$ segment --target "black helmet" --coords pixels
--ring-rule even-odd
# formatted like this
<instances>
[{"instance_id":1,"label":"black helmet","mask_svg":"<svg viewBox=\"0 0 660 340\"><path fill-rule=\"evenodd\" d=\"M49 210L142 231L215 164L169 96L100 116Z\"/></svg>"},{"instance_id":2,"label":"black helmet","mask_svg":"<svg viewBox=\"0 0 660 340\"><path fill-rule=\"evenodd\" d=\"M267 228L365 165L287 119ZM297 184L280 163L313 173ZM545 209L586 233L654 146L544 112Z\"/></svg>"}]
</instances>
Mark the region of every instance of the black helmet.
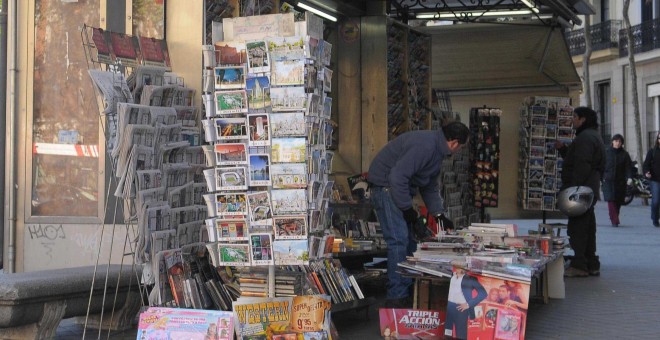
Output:
<instances>
[{"instance_id":1,"label":"black helmet","mask_svg":"<svg viewBox=\"0 0 660 340\"><path fill-rule=\"evenodd\" d=\"M594 194L591 188L586 186L571 186L560 191L557 200L557 205L560 211L569 217L575 217L584 214L591 206L594 198Z\"/></svg>"}]
</instances>

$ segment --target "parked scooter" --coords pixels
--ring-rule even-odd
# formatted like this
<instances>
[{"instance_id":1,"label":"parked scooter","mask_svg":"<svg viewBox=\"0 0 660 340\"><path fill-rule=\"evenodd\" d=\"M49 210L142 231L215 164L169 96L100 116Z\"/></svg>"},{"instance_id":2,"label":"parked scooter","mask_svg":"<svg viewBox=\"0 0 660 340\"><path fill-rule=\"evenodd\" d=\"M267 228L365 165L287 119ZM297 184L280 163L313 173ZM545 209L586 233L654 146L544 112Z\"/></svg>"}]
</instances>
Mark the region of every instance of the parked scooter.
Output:
<instances>
[{"instance_id":1,"label":"parked scooter","mask_svg":"<svg viewBox=\"0 0 660 340\"><path fill-rule=\"evenodd\" d=\"M626 190L626 195L624 200L623 205L627 205L632 202L635 197L638 197L646 199L651 198L650 184L648 179L639 171L639 164L635 161L633 161L633 173L632 182L629 186L628 184Z\"/></svg>"}]
</instances>

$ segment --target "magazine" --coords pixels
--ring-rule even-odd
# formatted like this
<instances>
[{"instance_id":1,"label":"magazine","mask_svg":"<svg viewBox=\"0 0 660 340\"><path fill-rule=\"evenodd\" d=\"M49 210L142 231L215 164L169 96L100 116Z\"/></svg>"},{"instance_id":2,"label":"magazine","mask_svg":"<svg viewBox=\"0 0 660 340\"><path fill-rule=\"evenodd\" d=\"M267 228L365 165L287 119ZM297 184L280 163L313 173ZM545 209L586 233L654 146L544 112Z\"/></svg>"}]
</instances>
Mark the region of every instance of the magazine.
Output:
<instances>
[{"instance_id":1,"label":"magazine","mask_svg":"<svg viewBox=\"0 0 660 340\"><path fill-rule=\"evenodd\" d=\"M393 309L381 308L379 312L381 337L382 336L386 339L441 339L443 332L443 326L445 319L445 312L434 310Z\"/></svg>"},{"instance_id":2,"label":"magazine","mask_svg":"<svg viewBox=\"0 0 660 340\"><path fill-rule=\"evenodd\" d=\"M289 330L291 317L291 310L293 298L289 297L275 298L248 298L242 297L232 303L234 314L234 320L237 338L238 340L256 339L260 337L266 340L266 334L276 332L283 333Z\"/></svg>"},{"instance_id":3,"label":"magazine","mask_svg":"<svg viewBox=\"0 0 660 340\"><path fill-rule=\"evenodd\" d=\"M160 339L197 339L220 340L229 340L233 339L234 326L233 325L233 313L231 312L208 310L195 310L174 308L156 307L148 307L150 308L140 314L137 336L137 339L153 340Z\"/></svg>"}]
</instances>

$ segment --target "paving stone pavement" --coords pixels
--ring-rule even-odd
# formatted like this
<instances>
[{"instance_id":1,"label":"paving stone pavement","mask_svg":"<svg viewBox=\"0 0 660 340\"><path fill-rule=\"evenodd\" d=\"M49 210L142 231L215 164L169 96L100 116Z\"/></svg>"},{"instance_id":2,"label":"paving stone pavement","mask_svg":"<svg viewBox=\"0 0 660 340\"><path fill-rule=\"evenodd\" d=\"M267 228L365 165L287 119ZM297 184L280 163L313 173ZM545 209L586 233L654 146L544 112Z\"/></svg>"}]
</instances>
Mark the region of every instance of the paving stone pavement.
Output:
<instances>
[{"instance_id":1,"label":"paving stone pavement","mask_svg":"<svg viewBox=\"0 0 660 340\"><path fill-rule=\"evenodd\" d=\"M598 202L596 206L597 228L597 245L601 266L601 277L565 278L566 299L551 299L548 304L530 302L525 339L660 339L660 228L653 227L650 218L650 207L642 205L641 199L636 199L628 206L623 206L621 213L621 225L617 228L611 226L608 215L606 202ZM382 306L383 298L367 313L352 311L332 315L342 339L379 339L378 315L377 308ZM82 328L65 319L58 330L56 339L82 339ZM536 229L541 220L499 220L492 222L518 224L520 230ZM136 330L111 333L110 339L136 339ZM85 338L96 339L99 333L87 331ZM561 222L566 220L547 220L548 223ZM105 332L100 338L107 338Z\"/></svg>"}]
</instances>

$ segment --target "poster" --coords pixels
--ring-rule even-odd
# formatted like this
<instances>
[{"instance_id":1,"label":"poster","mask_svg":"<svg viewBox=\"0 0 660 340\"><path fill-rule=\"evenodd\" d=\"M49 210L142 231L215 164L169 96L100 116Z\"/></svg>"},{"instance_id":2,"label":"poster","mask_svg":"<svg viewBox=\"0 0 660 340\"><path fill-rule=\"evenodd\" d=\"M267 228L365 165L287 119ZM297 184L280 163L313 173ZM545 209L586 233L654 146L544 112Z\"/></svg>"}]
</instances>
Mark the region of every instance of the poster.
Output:
<instances>
[{"instance_id":1,"label":"poster","mask_svg":"<svg viewBox=\"0 0 660 340\"><path fill-rule=\"evenodd\" d=\"M437 310L390 309L381 308L379 312L381 336L386 339L441 339L444 329L445 313Z\"/></svg>"}]
</instances>

